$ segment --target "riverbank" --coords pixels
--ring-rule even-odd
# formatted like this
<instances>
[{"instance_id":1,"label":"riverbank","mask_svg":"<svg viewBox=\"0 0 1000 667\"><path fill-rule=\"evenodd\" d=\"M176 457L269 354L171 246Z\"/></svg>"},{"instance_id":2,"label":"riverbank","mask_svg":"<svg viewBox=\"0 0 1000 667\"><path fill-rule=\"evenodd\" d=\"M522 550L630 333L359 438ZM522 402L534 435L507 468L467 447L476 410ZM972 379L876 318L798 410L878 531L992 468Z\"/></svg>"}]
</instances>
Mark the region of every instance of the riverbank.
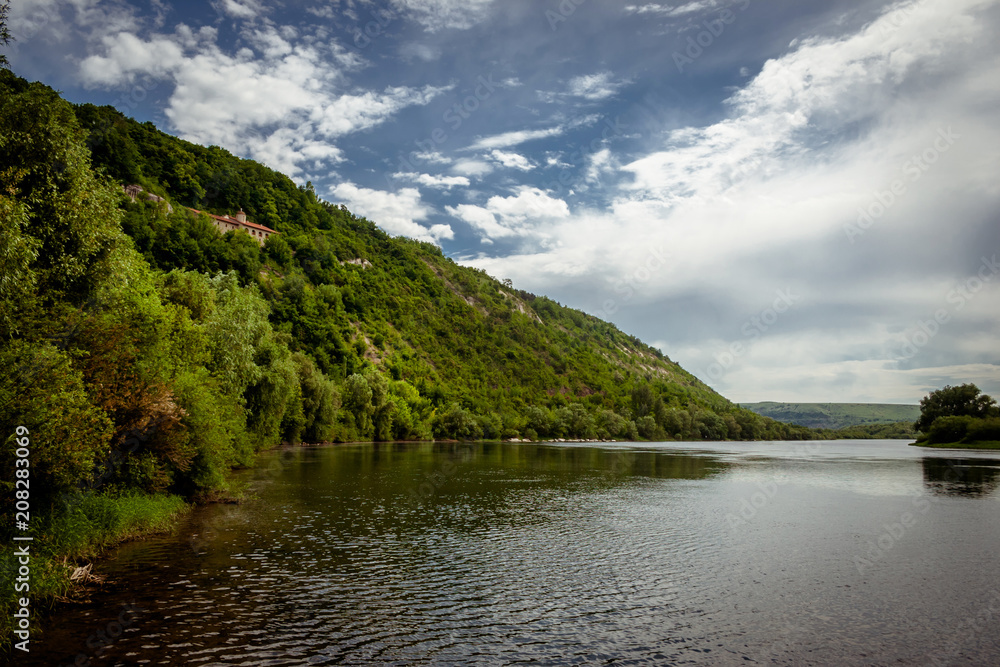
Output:
<instances>
[{"instance_id":1,"label":"riverbank","mask_svg":"<svg viewBox=\"0 0 1000 667\"><path fill-rule=\"evenodd\" d=\"M65 498L45 515L32 515L33 541L16 543L18 548L27 543L30 556L28 562L30 588L26 591L15 591L15 579L21 566L12 540L5 540L0 550L0 557L5 573L4 580L12 582L0 594L0 652L11 652L14 641L14 613L21 597L30 600L28 621L31 632L36 629L40 614L50 609L56 601L69 595L78 585L101 580L91 569L93 560L124 542L172 530L179 518L192 507L178 496L131 493L118 495L106 494L82 494Z\"/></svg>"},{"instance_id":2,"label":"riverbank","mask_svg":"<svg viewBox=\"0 0 1000 667\"><path fill-rule=\"evenodd\" d=\"M964 449L987 450L1000 450L1000 441L978 441L980 442L966 443L961 442L951 443L935 443L917 442L911 443L911 446L942 449Z\"/></svg>"}]
</instances>

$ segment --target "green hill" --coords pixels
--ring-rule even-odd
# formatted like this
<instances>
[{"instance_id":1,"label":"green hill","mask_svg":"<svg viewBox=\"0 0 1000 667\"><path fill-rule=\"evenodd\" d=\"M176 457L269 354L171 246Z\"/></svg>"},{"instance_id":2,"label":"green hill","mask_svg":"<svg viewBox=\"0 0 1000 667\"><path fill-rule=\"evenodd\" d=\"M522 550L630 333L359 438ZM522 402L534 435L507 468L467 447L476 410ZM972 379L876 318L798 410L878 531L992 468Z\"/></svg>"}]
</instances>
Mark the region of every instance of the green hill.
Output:
<instances>
[{"instance_id":1,"label":"green hill","mask_svg":"<svg viewBox=\"0 0 1000 667\"><path fill-rule=\"evenodd\" d=\"M299 187L284 175L220 149L187 143L107 107L70 105L51 89L0 69L0 272L0 427L8 434L22 424L34 434L33 477L50 494L82 485L195 494L221 487L228 468L248 464L258 450L283 442L450 438L775 439L814 437L809 430L775 422L729 402L658 351L605 322L452 262L436 246L386 234L372 222L318 197L310 184ZM205 212L230 216L242 207L251 221L278 231L262 245L243 231L218 232ZM146 191L132 201L122 186L136 184Z\"/></svg>"},{"instance_id":2,"label":"green hill","mask_svg":"<svg viewBox=\"0 0 1000 667\"><path fill-rule=\"evenodd\" d=\"M795 403L761 402L759 403L741 403L741 406L761 415L783 422L812 428L833 429L840 429L853 426L914 422L920 417L920 405L875 404L855 403Z\"/></svg>"}]
</instances>

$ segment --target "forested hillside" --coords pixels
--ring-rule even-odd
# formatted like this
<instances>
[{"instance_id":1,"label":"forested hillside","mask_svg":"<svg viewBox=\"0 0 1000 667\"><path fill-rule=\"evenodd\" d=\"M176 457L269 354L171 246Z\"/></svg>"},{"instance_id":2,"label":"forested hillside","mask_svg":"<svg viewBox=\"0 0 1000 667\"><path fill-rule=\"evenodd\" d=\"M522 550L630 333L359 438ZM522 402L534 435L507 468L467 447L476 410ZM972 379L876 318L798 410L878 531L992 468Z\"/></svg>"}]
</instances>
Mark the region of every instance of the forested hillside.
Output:
<instances>
[{"instance_id":1,"label":"forested hillside","mask_svg":"<svg viewBox=\"0 0 1000 667\"><path fill-rule=\"evenodd\" d=\"M780 421L812 428L839 429L854 426L870 426L882 424L912 423L919 417L920 409L918 405L849 403L796 403L762 402L760 403L741 403L742 407L749 409L758 414ZM912 429L910 435L917 435Z\"/></svg>"},{"instance_id":2,"label":"forested hillside","mask_svg":"<svg viewBox=\"0 0 1000 667\"><path fill-rule=\"evenodd\" d=\"M35 477L51 492L87 485L193 494L217 488L231 466L248 464L256 451L282 442L372 439L483 438L759 439L809 436L807 431L765 419L722 398L662 354L604 322L453 263L436 246L386 235L371 222L317 197L311 186L298 187L281 174L213 147L196 146L124 117L111 107L72 106L47 87L0 70L0 219L3 225L0 284L0 397L4 433L24 425L33 432ZM279 231L262 248L245 232L218 233L205 215L194 215L184 207L230 215L242 206L250 219ZM121 186L134 183L168 201L129 200Z\"/></svg>"}]
</instances>

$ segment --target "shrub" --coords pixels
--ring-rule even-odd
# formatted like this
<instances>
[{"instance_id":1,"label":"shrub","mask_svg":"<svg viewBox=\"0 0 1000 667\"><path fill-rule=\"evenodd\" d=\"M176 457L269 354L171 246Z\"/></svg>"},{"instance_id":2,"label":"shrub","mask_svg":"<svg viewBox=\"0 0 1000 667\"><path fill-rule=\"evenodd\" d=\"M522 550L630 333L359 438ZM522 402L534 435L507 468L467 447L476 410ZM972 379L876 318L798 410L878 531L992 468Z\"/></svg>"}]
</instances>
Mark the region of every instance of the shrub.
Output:
<instances>
[{"instance_id":1,"label":"shrub","mask_svg":"<svg viewBox=\"0 0 1000 667\"><path fill-rule=\"evenodd\" d=\"M966 442L987 441L1000 441L1000 418L989 418L985 419L976 419L969 422L966 438Z\"/></svg>"},{"instance_id":2,"label":"shrub","mask_svg":"<svg viewBox=\"0 0 1000 667\"><path fill-rule=\"evenodd\" d=\"M928 442L936 444L949 443L957 443L966 438L970 425L976 420L972 417L966 416L948 416L937 418L930 427L927 438Z\"/></svg>"}]
</instances>

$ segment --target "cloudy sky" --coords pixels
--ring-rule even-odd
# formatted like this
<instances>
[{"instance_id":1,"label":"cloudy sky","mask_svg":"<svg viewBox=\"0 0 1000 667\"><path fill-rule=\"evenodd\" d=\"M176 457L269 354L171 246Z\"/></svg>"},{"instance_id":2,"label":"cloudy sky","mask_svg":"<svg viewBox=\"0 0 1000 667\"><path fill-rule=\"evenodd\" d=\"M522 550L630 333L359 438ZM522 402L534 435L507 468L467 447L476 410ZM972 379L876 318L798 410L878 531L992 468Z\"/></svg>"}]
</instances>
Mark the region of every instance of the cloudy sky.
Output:
<instances>
[{"instance_id":1,"label":"cloudy sky","mask_svg":"<svg viewBox=\"0 0 1000 667\"><path fill-rule=\"evenodd\" d=\"M916 402L934 387L972 381L996 397L1000 385L1000 0L683 0L667 3L626 0L234 0L197 1L12 0L11 26L18 41L8 52L15 73L56 86L72 101L108 104L176 135L261 161L374 221L388 232L436 242L454 259L615 323L655 346L733 400Z\"/></svg>"}]
</instances>

